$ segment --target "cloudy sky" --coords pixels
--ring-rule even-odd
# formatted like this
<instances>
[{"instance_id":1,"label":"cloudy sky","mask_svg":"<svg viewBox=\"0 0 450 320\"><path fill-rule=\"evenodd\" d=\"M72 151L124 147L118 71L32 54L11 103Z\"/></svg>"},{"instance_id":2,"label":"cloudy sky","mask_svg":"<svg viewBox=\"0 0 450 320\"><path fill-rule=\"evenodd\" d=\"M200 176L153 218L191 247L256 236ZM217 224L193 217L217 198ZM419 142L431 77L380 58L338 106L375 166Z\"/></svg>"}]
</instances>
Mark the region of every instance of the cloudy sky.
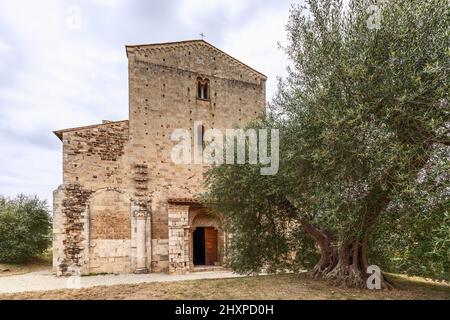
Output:
<instances>
[{"instance_id":1,"label":"cloudy sky","mask_svg":"<svg viewBox=\"0 0 450 320\"><path fill-rule=\"evenodd\" d=\"M202 31L209 42L268 76L267 97L269 101L276 89L276 76L284 76L287 60L283 53L278 49L277 42L285 43L285 26L288 17L291 0L167 0L163 1L143 0L90 0L80 1L42 0L38 1L20 0L0 0L0 194L13 196L19 193L35 194L52 204L52 192L62 181L62 164L61 143L51 132L59 129L99 123L102 119L121 120L128 118L128 90L125 45L198 39Z\"/></svg>"}]
</instances>

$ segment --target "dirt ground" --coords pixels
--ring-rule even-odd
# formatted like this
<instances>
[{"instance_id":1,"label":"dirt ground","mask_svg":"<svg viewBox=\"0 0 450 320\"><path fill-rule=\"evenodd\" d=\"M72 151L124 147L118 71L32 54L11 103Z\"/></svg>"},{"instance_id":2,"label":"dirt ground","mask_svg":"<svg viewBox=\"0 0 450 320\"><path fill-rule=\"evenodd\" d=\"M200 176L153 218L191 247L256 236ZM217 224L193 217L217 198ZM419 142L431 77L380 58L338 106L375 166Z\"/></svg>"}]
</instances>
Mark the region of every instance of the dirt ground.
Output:
<instances>
[{"instance_id":1,"label":"dirt ground","mask_svg":"<svg viewBox=\"0 0 450 320\"><path fill-rule=\"evenodd\" d=\"M216 299L223 299L227 300L240 299L258 300L263 299L273 300L282 299L292 299L296 300L309 299L429 299L450 300L450 285L446 283L435 282L419 278L413 278L395 275L389 275L390 279L394 281L396 288L392 290L374 290L352 289L335 287L324 281L311 280L306 274L295 275L291 274L261 276L227 279L182 281L178 282L154 283L127 285L120 285L105 287L97 287L79 290L64 290L20 293L0 295L0 300L5 299L59 299L70 300L74 299L93 300L124 300L128 299L135 300L174 299L178 300L191 299L195 300Z\"/></svg>"},{"instance_id":2,"label":"dirt ground","mask_svg":"<svg viewBox=\"0 0 450 320\"><path fill-rule=\"evenodd\" d=\"M51 255L42 255L44 256L33 258L31 261L24 264L5 264L0 263L0 277L24 274L37 271L51 269Z\"/></svg>"}]
</instances>

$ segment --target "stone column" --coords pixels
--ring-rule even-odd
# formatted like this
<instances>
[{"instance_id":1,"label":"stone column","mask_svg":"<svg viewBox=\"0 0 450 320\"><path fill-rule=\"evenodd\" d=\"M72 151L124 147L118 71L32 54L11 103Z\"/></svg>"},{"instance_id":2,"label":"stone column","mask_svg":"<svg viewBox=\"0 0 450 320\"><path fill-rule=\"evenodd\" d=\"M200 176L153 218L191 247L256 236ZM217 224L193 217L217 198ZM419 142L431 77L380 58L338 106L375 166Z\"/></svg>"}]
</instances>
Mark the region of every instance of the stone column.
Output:
<instances>
[{"instance_id":1,"label":"stone column","mask_svg":"<svg viewBox=\"0 0 450 320\"><path fill-rule=\"evenodd\" d=\"M147 212L140 210L136 215L136 242L137 260L135 273L137 274L148 273L147 263L146 240L146 230Z\"/></svg>"}]
</instances>

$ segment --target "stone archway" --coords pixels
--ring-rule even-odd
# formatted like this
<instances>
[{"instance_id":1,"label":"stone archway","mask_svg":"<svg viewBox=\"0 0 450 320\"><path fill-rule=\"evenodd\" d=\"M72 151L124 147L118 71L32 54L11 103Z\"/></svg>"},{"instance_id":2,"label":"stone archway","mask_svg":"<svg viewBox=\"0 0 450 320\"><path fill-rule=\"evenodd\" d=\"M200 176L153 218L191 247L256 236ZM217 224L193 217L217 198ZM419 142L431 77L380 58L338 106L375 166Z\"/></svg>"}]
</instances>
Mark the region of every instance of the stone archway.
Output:
<instances>
[{"instance_id":1,"label":"stone archway","mask_svg":"<svg viewBox=\"0 0 450 320\"><path fill-rule=\"evenodd\" d=\"M216 217L209 214L205 208L201 208L191 207L189 211L190 249L189 247L190 254L191 270L194 270L194 266L214 266L221 265L223 261L224 243L224 233L222 229L220 220Z\"/></svg>"}]
</instances>

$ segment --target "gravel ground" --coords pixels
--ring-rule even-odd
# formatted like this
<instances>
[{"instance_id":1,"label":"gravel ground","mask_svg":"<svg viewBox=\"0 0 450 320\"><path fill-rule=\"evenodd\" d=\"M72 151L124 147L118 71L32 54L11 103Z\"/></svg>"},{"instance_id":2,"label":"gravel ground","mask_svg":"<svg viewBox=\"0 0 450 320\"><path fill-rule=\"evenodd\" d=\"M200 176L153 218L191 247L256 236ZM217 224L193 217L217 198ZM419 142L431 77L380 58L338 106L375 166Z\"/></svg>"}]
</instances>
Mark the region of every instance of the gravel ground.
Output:
<instances>
[{"instance_id":1,"label":"gravel ground","mask_svg":"<svg viewBox=\"0 0 450 320\"><path fill-rule=\"evenodd\" d=\"M57 277L48 270L19 275L0 277L0 293L13 293L33 291L42 291L64 289L71 289L86 288L100 286L108 286L122 284L136 284L143 283L166 282L207 279L212 279L235 278L241 276L228 271L219 271L197 272L185 275L172 275L156 273L148 274L101 275L80 277Z\"/></svg>"},{"instance_id":2,"label":"gravel ground","mask_svg":"<svg viewBox=\"0 0 450 320\"><path fill-rule=\"evenodd\" d=\"M24 292L5 294L0 294L0 300L129 300L162 300L166 299L175 300L209 300L213 299L228 300L238 299L243 300L267 300L292 299L296 300L327 299L411 299L418 300L427 299L450 300L450 288L448 284L440 283L421 278L414 278L397 275L388 275L395 282L396 288L392 290L371 290L354 288L336 287L326 281L313 279L306 273L301 274L286 274L263 276L242 277L229 279L209 279L186 281L173 281L176 277L165 276L172 282L162 282L131 284L123 284L112 286L100 286L78 290L63 290ZM190 275L188 279L194 279ZM219 276L224 277L222 272Z\"/></svg>"}]
</instances>

